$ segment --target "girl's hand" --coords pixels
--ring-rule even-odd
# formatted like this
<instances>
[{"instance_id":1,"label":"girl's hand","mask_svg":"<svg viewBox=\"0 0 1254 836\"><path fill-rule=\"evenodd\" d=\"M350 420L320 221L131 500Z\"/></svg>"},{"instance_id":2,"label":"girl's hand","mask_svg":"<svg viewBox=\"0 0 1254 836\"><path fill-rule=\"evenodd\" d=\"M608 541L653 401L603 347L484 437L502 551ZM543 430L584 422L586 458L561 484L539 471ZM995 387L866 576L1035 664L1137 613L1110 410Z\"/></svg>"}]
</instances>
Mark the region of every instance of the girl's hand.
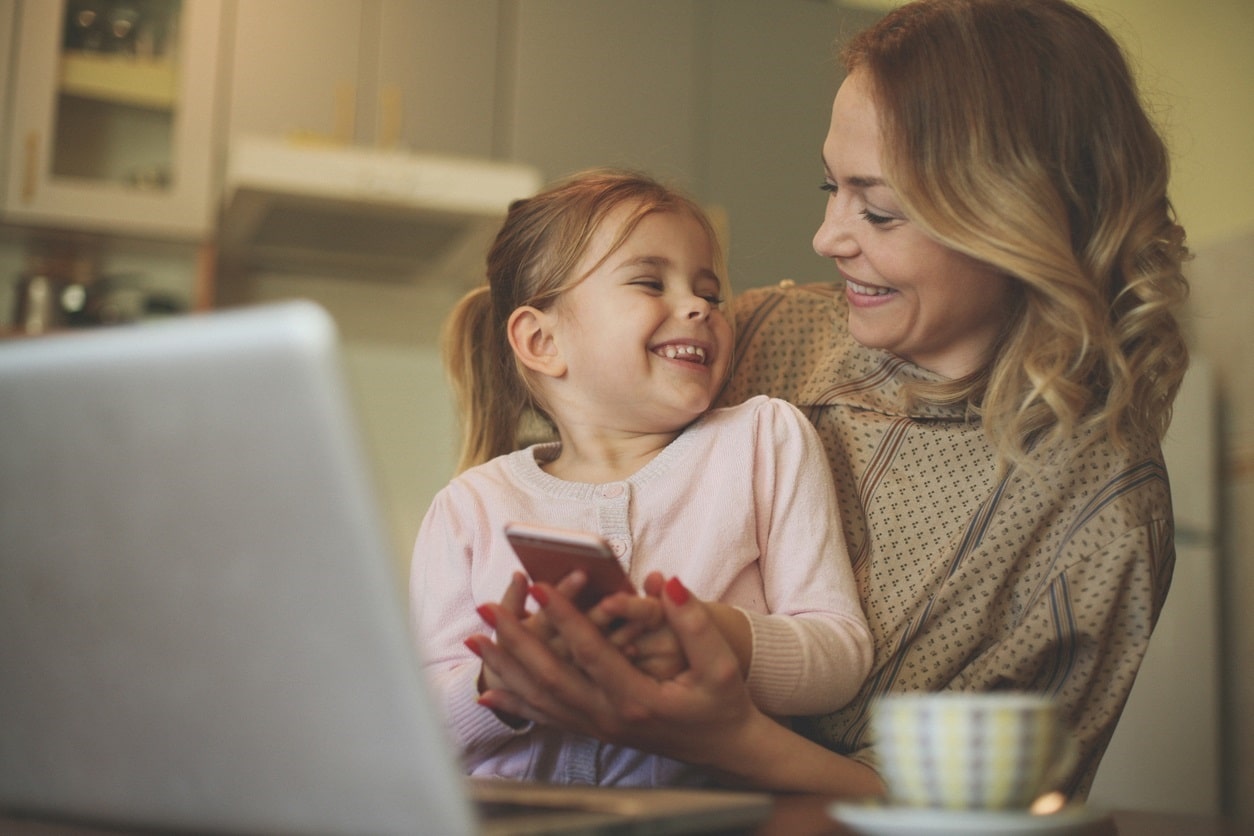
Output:
<instances>
[{"instance_id":1,"label":"girl's hand","mask_svg":"<svg viewBox=\"0 0 1254 836\"><path fill-rule=\"evenodd\" d=\"M676 635L666 623L663 606L659 598L665 579L656 572L645 579L645 595L619 594L605 598L589 615L595 625L610 624L615 627L608 634L609 641L624 652L636 667L658 680L674 678L688 667L687 659Z\"/></svg>"}]
</instances>

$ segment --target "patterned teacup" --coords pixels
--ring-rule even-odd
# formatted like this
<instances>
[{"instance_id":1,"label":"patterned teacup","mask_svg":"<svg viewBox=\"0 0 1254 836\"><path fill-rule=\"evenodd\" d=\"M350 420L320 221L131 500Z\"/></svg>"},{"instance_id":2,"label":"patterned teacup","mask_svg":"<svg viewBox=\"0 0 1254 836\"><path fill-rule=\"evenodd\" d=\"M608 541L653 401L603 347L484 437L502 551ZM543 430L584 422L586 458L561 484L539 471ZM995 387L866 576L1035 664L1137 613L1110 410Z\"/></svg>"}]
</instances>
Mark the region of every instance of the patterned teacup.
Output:
<instances>
[{"instance_id":1,"label":"patterned teacup","mask_svg":"<svg viewBox=\"0 0 1254 836\"><path fill-rule=\"evenodd\" d=\"M1053 789L1074 765L1077 750L1055 705L1043 696L1003 692L979 694L951 693L889 695L879 700L873 708L872 727L890 802L904 806L955 809L1027 809L1037 797Z\"/></svg>"}]
</instances>

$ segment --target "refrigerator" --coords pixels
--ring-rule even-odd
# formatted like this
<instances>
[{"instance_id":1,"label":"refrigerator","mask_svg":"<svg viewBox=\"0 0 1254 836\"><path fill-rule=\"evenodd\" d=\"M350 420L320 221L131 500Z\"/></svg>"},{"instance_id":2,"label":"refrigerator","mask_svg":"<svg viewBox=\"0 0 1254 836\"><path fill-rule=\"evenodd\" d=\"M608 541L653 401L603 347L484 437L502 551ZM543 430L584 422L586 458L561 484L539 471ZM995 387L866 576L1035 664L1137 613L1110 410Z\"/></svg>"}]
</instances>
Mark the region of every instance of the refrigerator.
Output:
<instances>
[{"instance_id":1,"label":"refrigerator","mask_svg":"<svg viewBox=\"0 0 1254 836\"><path fill-rule=\"evenodd\" d=\"M1107 809L1124 809L1196 814L1219 814L1221 806L1221 672L1219 560L1217 550L1219 491L1219 459L1216 399L1212 368L1205 358L1194 357L1175 403L1172 422L1163 446L1172 492L1176 537L1176 561L1171 589L1127 704L1090 792L1089 804Z\"/></svg>"}]
</instances>

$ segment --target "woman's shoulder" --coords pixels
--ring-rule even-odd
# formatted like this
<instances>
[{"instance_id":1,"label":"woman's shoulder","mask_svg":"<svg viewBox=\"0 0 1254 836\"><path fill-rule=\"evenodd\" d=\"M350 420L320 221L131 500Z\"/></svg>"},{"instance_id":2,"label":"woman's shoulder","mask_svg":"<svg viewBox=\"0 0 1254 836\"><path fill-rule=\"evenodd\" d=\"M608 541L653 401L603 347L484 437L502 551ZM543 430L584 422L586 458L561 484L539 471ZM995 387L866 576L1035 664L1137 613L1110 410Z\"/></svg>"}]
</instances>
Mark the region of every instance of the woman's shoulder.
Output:
<instances>
[{"instance_id":1,"label":"woman's shoulder","mask_svg":"<svg viewBox=\"0 0 1254 836\"><path fill-rule=\"evenodd\" d=\"M816 371L844 354L848 341L844 301L836 285L792 285L786 282L774 287L758 288L743 292L734 303L736 326L736 356L733 377L724 396L724 403L732 403L762 393L796 402Z\"/></svg>"},{"instance_id":2,"label":"woman's shoulder","mask_svg":"<svg viewBox=\"0 0 1254 836\"><path fill-rule=\"evenodd\" d=\"M752 288L737 294L733 306L739 339L747 332L755 333L763 327L777 327L782 324L806 327L820 326L844 320L846 303L841 283L820 283L800 285L788 279L774 285Z\"/></svg>"},{"instance_id":3,"label":"woman's shoulder","mask_svg":"<svg viewBox=\"0 0 1254 836\"><path fill-rule=\"evenodd\" d=\"M862 346L850 335L848 324L848 305L841 284L797 285L784 282L778 286L745 291L736 301L736 362L733 377L723 396L723 403L733 403L762 392L802 406L842 404L890 415L915 415L930 418L962 418L961 408L915 409L904 389L909 382L931 374L885 351Z\"/></svg>"},{"instance_id":4,"label":"woman's shoulder","mask_svg":"<svg viewBox=\"0 0 1254 836\"><path fill-rule=\"evenodd\" d=\"M1096 429L1076 433L1069 441L1071 453L1060 458L1053 454L1037 464L1040 470L1034 473L1031 467L1019 473L1020 492L1038 502L1052 494L1054 499L1044 505L1056 504L1060 509L1069 509L1072 518L1067 527L1077 532L1095 527L1121 531L1156 522L1170 523L1172 515L1170 486L1161 447L1156 439L1146 434L1123 437L1117 442Z\"/></svg>"}]
</instances>

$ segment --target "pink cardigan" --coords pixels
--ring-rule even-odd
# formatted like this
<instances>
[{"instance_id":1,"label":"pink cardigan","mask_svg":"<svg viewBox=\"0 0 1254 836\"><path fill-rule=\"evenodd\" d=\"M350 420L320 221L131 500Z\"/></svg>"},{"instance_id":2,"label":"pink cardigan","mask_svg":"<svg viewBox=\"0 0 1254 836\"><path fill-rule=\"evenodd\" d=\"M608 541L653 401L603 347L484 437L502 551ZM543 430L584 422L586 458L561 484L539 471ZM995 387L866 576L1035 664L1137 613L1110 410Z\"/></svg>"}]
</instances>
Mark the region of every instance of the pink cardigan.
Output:
<instances>
[{"instance_id":1,"label":"pink cardigan","mask_svg":"<svg viewBox=\"0 0 1254 836\"><path fill-rule=\"evenodd\" d=\"M872 645L838 520L830 470L816 431L794 406L762 395L735 407L713 410L691 426L646 466L624 481L605 484L572 483L553 478L536 464L556 455L557 445L536 445L463 472L436 496L423 522L415 545L411 577L412 625L427 673L470 774L567 783L645 785L710 783L711 776L672 760L543 727L514 730L476 702L479 661L462 643L470 634L491 631L476 614L478 604L498 601L518 563L501 530L511 520L596 532L608 539L637 586L651 570L678 576L697 596L737 606L749 616L754 640L749 686L756 703L767 713L782 715L821 714L843 706L859 689L871 665Z\"/></svg>"}]
</instances>

